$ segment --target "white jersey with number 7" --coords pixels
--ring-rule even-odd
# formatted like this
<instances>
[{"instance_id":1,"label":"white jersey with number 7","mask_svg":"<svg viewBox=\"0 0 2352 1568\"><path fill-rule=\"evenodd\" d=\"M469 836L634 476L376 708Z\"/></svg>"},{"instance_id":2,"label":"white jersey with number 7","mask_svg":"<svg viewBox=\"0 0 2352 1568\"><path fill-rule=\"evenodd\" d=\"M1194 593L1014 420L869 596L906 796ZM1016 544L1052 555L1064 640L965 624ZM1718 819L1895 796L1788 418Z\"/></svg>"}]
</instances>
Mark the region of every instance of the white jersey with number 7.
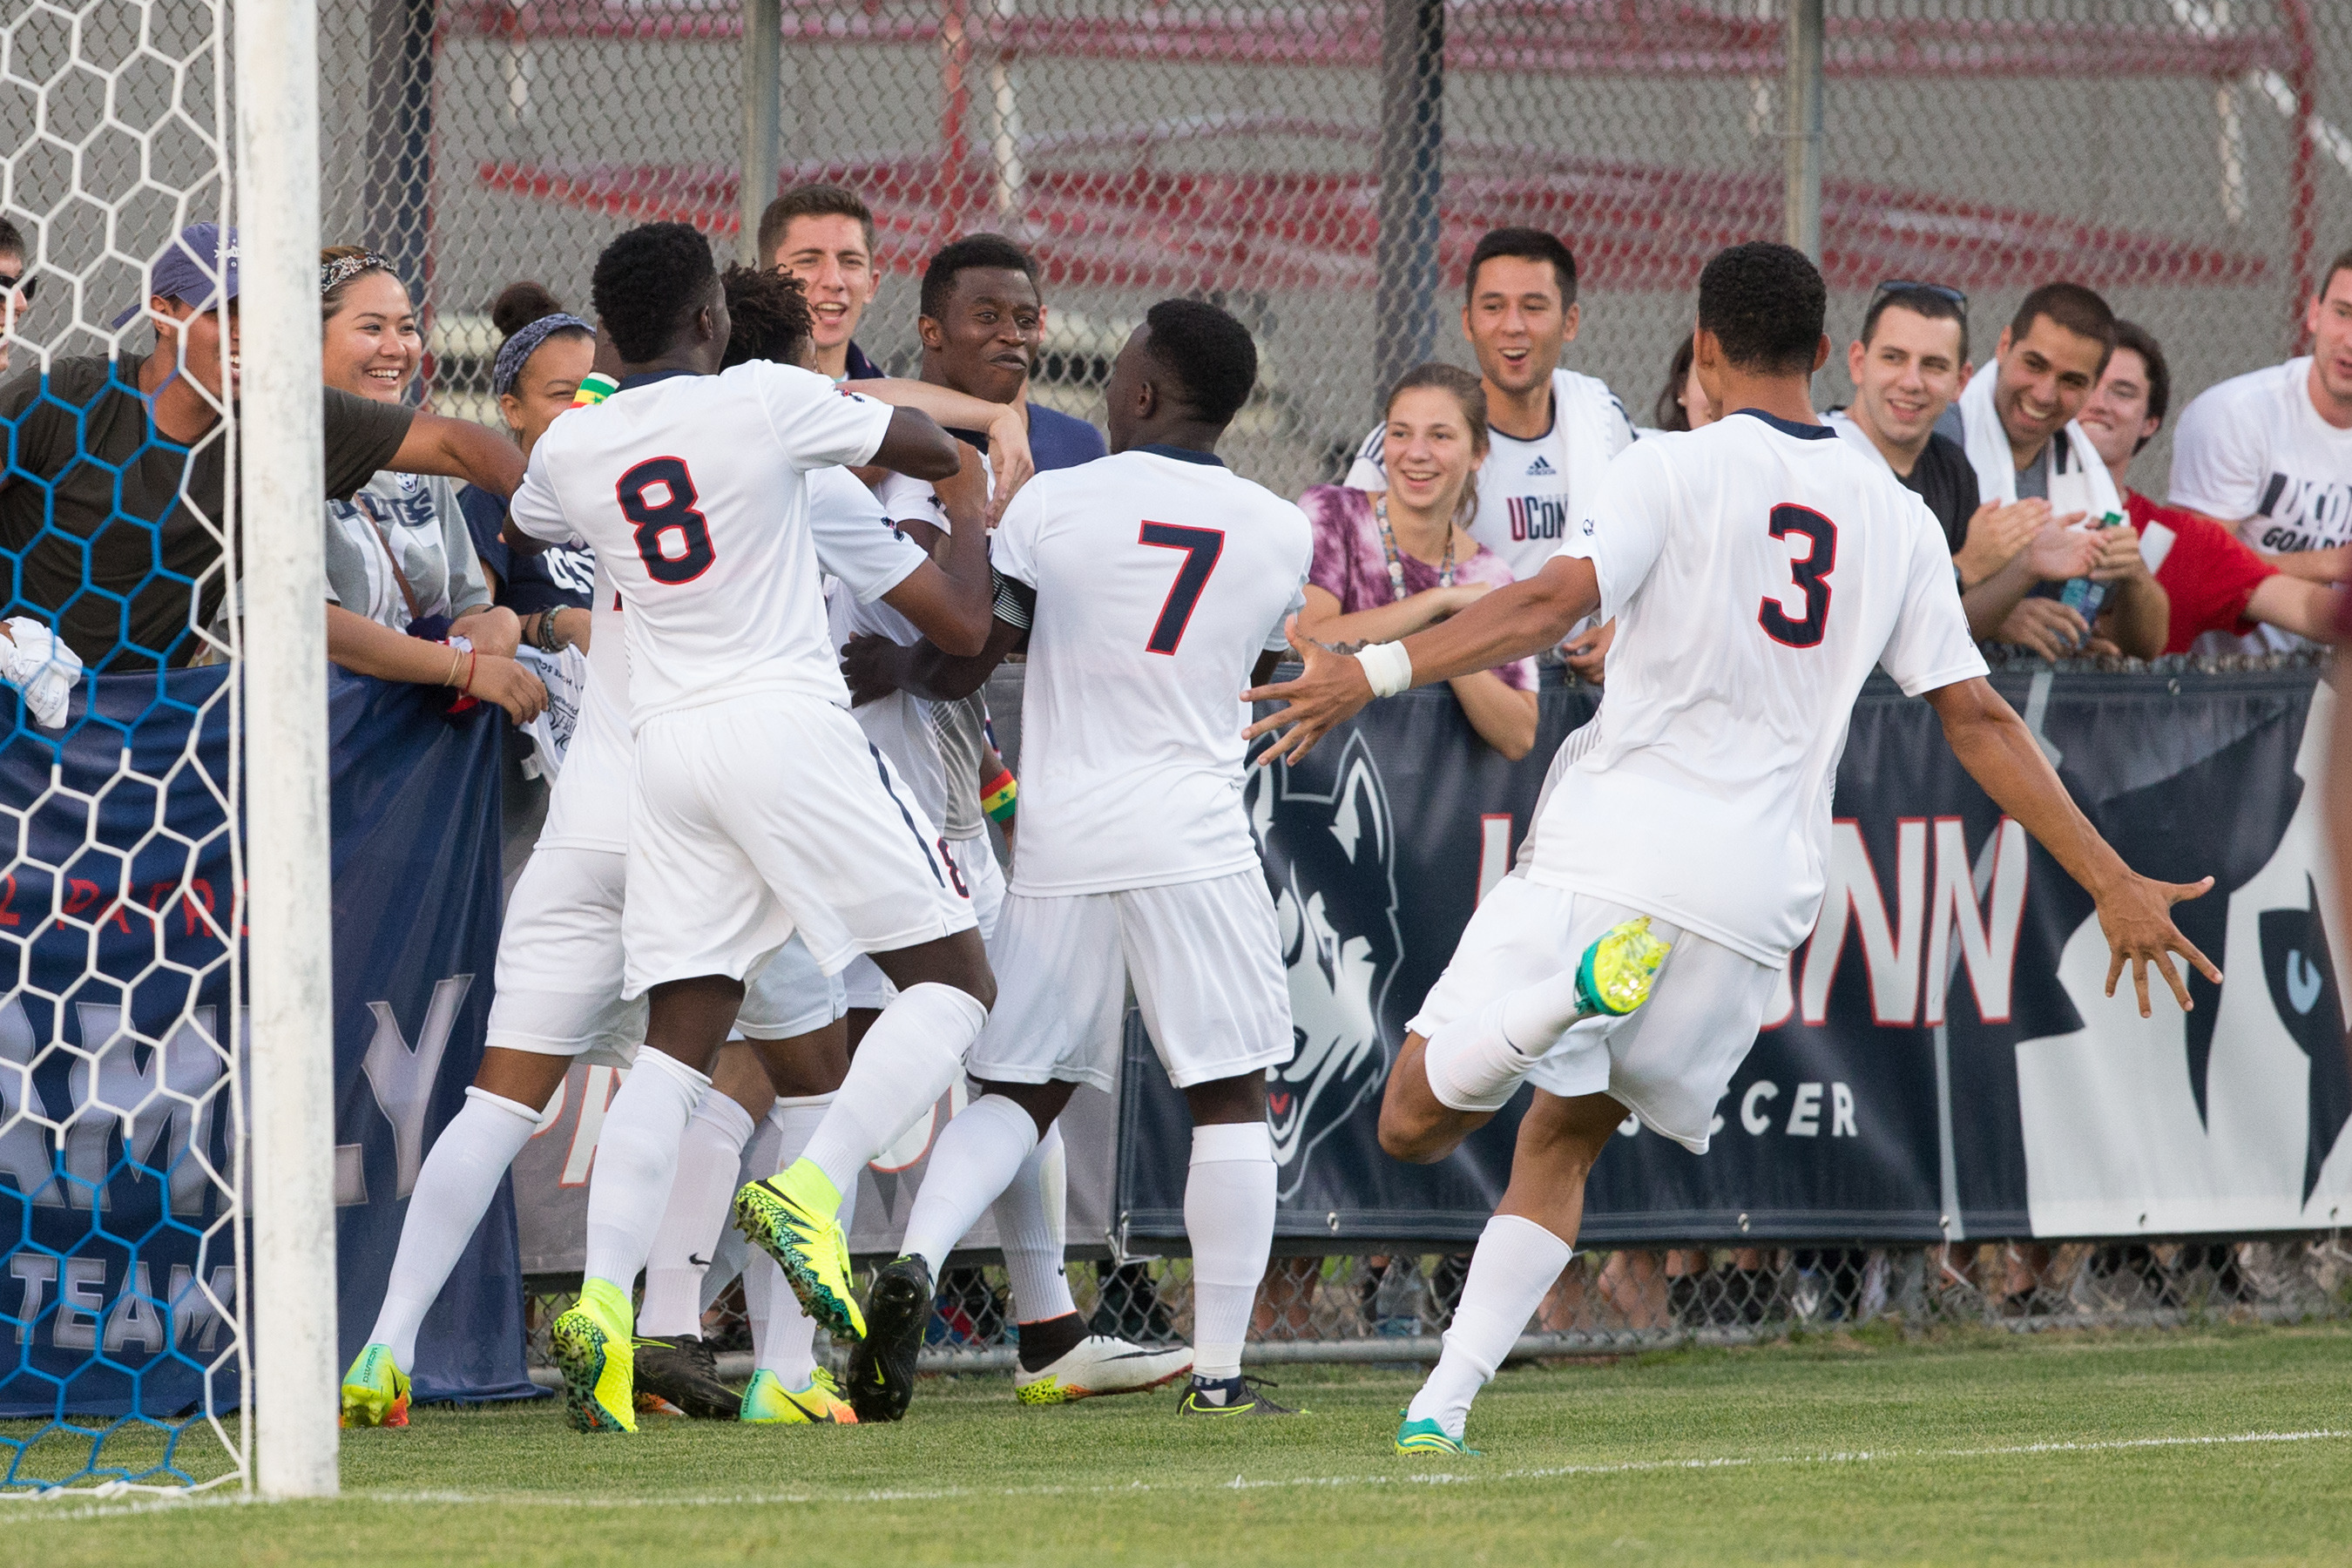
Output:
<instances>
[{"instance_id":1,"label":"white jersey with number 7","mask_svg":"<svg viewBox=\"0 0 2352 1568\"><path fill-rule=\"evenodd\" d=\"M1640 441L1619 457L1559 554L1591 559L1598 574L1602 616L1619 622L1594 741L1555 788L1538 833L1531 879L1651 912L1776 967L1811 928L1822 895L1832 796L1853 704L1874 667L1882 667L1911 696L1987 673L1968 629L1946 538L1923 501L1823 425L1799 425L1746 409L1701 430Z\"/></svg>"},{"instance_id":2,"label":"white jersey with number 7","mask_svg":"<svg viewBox=\"0 0 2352 1568\"><path fill-rule=\"evenodd\" d=\"M1014 499L991 541L994 571L1036 591L1023 700L1021 836L1011 890L1027 896L1070 895L1154 887L1224 876L1258 865L1243 802L1246 709L1239 698L1262 651L1286 649L1284 619L1300 607L1312 551L1311 527L1301 510L1202 453L1154 445L1034 477Z\"/></svg>"}]
</instances>

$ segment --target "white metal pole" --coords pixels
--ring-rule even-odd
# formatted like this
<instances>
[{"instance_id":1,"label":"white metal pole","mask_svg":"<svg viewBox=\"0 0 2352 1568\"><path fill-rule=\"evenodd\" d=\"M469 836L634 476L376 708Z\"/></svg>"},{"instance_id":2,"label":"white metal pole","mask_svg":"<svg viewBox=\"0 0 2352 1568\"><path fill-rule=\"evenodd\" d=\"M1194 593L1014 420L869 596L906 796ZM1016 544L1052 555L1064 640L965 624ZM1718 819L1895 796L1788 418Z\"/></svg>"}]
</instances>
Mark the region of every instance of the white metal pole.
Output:
<instances>
[{"instance_id":1,"label":"white metal pole","mask_svg":"<svg viewBox=\"0 0 2352 1568\"><path fill-rule=\"evenodd\" d=\"M252 1025L250 1259L257 1483L266 1498L331 1497L338 1490L337 1315L332 1163L332 1009L322 504L323 479L317 255L320 224L316 0L237 0L236 26L240 263L241 473L248 960Z\"/></svg>"},{"instance_id":2,"label":"white metal pole","mask_svg":"<svg viewBox=\"0 0 2352 1568\"><path fill-rule=\"evenodd\" d=\"M1822 258L1822 152L1823 148L1822 90L1824 26L1823 0L1790 0L1787 9L1787 49L1785 243L1802 251L1818 265Z\"/></svg>"},{"instance_id":3,"label":"white metal pole","mask_svg":"<svg viewBox=\"0 0 2352 1568\"><path fill-rule=\"evenodd\" d=\"M778 195L781 127L781 0L745 0L742 77L742 145L740 158L739 259L747 266L767 266L773 259L757 255L757 229L765 206Z\"/></svg>"}]
</instances>

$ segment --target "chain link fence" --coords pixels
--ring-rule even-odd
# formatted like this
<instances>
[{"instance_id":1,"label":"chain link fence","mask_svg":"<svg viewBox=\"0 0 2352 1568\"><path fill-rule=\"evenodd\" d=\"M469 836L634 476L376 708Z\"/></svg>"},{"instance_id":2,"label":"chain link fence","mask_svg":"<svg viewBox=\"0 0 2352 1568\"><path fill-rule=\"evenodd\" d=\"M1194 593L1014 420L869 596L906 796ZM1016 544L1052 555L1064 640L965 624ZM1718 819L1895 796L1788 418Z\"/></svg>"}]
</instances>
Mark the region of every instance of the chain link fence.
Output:
<instances>
[{"instance_id":1,"label":"chain link fence","mask_svg":"<svg viewBox=\"0 0 2352 1568\"><path fill-rule=\"evenodd\" d=\"M2061 276L2092 284L2167 343L2178 398L2291 351L2314 269L2352 238L2352 10L2315 0L1826 0L1818 150L1790 111L1790 0L1344 0L1297 5L1039 0L359 0L323 14L327 237L394 254L438 313L434 394L445 409L487 415L488 303L504 282L535 277L578 309L599 245L629 222L680 217L737 245L744 181L830 179L861 190L878 214L883 285L859 335L878 362L906 367L915 353L915 279L929 254L959 233L996 228L1033 244L1045 267L1052 324L1037 395L1097 417L1107 359L1148 302L1172 292L1217 296L1260 334L1265 384L1231 444L1244 470L1286 494L1329 476L1374 416L1382 373L1434 354L1467 364L1454 296L1469 247L1486 227L1526 222L1562 234L1580 258L1583 318L1569 363L1604 378L1646 424L1706 256L1726 242L1787 233L1792 143L1816 180L1833 332L1850 333L1877 280L1926 278L1968 289L1979 358L2026 289ZM1836 367L1819 384L1824 405L1849 392ZM743 82L778 80L772 107Z\"/></svg>"}]
</instances>

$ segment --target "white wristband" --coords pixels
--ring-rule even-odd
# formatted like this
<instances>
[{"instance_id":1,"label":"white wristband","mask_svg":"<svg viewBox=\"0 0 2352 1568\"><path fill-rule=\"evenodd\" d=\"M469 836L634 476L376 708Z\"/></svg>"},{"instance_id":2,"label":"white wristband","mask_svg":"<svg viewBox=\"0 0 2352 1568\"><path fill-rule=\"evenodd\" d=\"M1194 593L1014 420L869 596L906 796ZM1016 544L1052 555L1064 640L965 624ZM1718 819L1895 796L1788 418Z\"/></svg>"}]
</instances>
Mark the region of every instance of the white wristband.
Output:
<instances>
[{"instance_id":1,"label":"white wristband","mask_svg":"<svg viewBox=\"0 0 2352 1568\"><path fill-rule=\"evenodd\" d=\"M1376 698L1385 698L1404 692L1413 685L1411 657L1399 641L1366 645L1356 655Z\"/></svg>"}]
</instances>

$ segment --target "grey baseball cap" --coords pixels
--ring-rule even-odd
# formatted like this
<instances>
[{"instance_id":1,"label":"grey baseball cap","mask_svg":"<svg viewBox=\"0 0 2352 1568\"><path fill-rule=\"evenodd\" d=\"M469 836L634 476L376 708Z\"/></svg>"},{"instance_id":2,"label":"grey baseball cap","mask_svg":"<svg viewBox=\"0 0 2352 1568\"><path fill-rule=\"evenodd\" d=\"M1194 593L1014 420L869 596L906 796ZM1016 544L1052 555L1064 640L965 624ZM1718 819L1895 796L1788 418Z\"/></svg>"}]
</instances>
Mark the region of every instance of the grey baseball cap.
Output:
<instances>
[{"instance_id":1,"label":"grey baseball cap","mask_svg":"<svg viewBox=\"0 0 2352 1568\"><path fill-rule=\"evenodd\" d=\"M201 310L215 304L215 282L221 297L234 300L239 292L237 230L209 223L197 223L184 229L155 257L149 272L149 295L172 298ZM120 330L146 309L143 299L117 316L110 325Z\"/></svg>"}]
</instances>

